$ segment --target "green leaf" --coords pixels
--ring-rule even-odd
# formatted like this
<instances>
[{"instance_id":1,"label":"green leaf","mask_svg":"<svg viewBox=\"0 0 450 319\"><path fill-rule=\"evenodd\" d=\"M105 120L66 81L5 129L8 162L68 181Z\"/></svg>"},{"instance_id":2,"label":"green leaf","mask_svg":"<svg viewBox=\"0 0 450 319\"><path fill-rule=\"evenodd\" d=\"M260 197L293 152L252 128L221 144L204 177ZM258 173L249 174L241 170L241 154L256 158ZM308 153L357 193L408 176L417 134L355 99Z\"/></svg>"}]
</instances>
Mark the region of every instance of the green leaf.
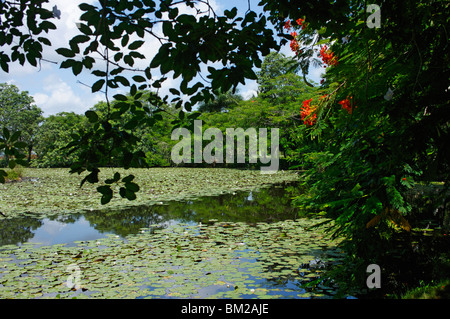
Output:
<instances>
[{"instance_id":1,"label":"green leaf","mask_svg":"<svg viewBox=\"0 0 450 319\"><path fill-rule=\"evenodd\" d=\"M114 81L119 82L124 86L130 86L130 81L129 83L128 79L123 76L115 76L114 79Z\"/></svg>"},{"instance_id":2,"label":"green leaf","mask_svg":"<svg viewBox=\"0 0 450 319\"><path fill-rule=\"evenodd\" d=\"M175 95L180 95L180 93L177 89L171 88L169 89L170 93L171 93Z\"/></svg>"},{"instance_id":3,"label":"green leaf","mask_svg":"<svg viewBox=\"0 0 450 319\"><path fill-rule=\"evenodd\" d=\"M56 52L61 55L68 58L75 57L75 53L71 50L66 48L58 48L60 49L56 49Z\"/></svg>"},{"instance_id":4,"label":"green leaf","mask_svg":"<svg viewBox=\"0 0 450 319\"><path fill-rule=\"evenodd\" d=\"M130 182L125 184L126 189L132 192L134 192L134 193L139 191L140 189L139 185L135 183Z\"/></svg>"},{"instance_id":5,"label":"green leaf","mask_svg":"<svg viewBox=\"0 0 450 319\"><path fill-rule=\"evenodd\" d=\"M199 115L200 117L202 113L200 112L196 112L192 113L188 115L188 119L193 120L199 117Z\"/></svg>"},{"instance_id":6,"label":"green leaf","mask_svg":"<svg viewBox=\"0 0 450 319\"><path fill-rule=\"evenodd\" d=\"M128 101L128 100L127 96L126 96L122 94L117 94L113 96L113 98L119 101Z\"/></svg>"},{"instance_id":7,"label":"green leaf","mask_svg":"<svg viewBox=\"0 0 450 319\"><path fill-rule=\"evenodd\" d=\"M119 74L125 70L121 67L117 67L119 68L113 69L110 73L111 75L115 75ZM106 73L105 74L106 76Z\"/></svg>"},{"instance_id":8,"label":"green leaf","mask_svg":"<svg viewBox=\"0 0 450 319\"><path fill-rule=\"evenodd\" d=\"M134 76L133 75L133 79L134 81L139 83L146 82L146 78L142 76L138 75Z\"/></svg>"},{"instance_id":9,"label":"green leaf","mask_svg":"<svg viewBox=\"0 0 450 319\"><path fill-rule=\"evenodd\" d=\"M124 125L124 128L128 130L133 130L139 125L139 121L137 117L134 117Z\"/></svg>"},{"instance_id":10,"label":"green leaf","mask_svg":"<svg viewBox=\"0 0 450 319\"><path fill-rule=\"evenodd\" d=\"M122 179L122 182L127 183L129 183L134 180L135 176L133 175L129 175L125 177Z\"/></svg>"},{"instance_id":11,"label":"green leaf","mask_svg":"<svg viewBox=\"0 0 450 319\"><path fill-rule=\"evenodd\" d=\"M124 62L130 66L133 66L134 64L134 60L131 55L126 55L124 58Z\"/></svg>"},{"instance_id":12,"label":"green leaf","mask_svg":"<svg viewBox=\"0 0 450 319\"><path fill-rule=\"evenodd\" d=\"M112 195L112 191L110 186L106 185L102 186L97 187L97 191L103 194L103 195L110 194Z\"/></svg>"},{"instance_id":13,"label":"green leaf","mask_svg":"<svg viewBox=\"0 0 450 319\"><path fill-rule=\"evenodd\" d=\"M96 112L90 110L85 112L85 115L88 119L90 123L94 123L98 122L99 118Z\"/></svg>"},{"instance_id":14,"label":"green leaf","mask_svg":"<svg viewBox=\"0 0 450 319\"><path fill-rule=\"evenodd\" d=\"M68 60L63 61L60 66L60 68L72 68L74 64L75 60L71 59L66 59Z\"/></svg>"},{"instance_id":15,"label":"green leaf","mask_svg":"<svg viewBox=\"0 0 450 319\"><path fill-rule=\"evenodd\" d=\"M152 77L151 73L151 69L152 68L148 67L145 69L145 75L148 80L150 80Z\"/></svg>"},{"instance_id":16,"label":"green leaf","mask_svg":"<svg viewBox=\"0 0 450 319\"><path fill-rule=\"evenodd\" d=\"M125 34L122 39L121 42L122 46L124 47L128 44L129 38L128 34Z\"/></svg>"},{"instance_id":17,"label":"green leaf","mask_svg":"<svg viewBox=\"0 0 450 319\"><path fill-rule=\"evenodd\" d=\"M133 42L128 46L129 51L130 50L135 50L141 47L145 42L146 41L138 40Z\"/></svg>"},{"instance_id":18,"label":"green leaf","mask_svg":"<svg viewBox=\"0 0 450 319\"><path fill-rule=\"evenodd\" d=\"M89 41L90 39L90 37L85 35L78 35L74 37L68 42L80 43L84 43Z\"/></svg>"},{"instance_id":19,"label":"green leaf","mask_svg":"<svg viewBox=\"0 0 450 319\"><path fill-rule=\"evenodd\" d=\"M158 52L152 60L150 66L151 68L155 68L161 65L162 62L167 59L171 45L170 43L166 43L161 46Z\"/></svg>"},{"instance_id":20,"label":"green leaf","mask_svg":"<svg viewBox=\"0 0 450 319\"><path fill-rule=\"evenodd\" d=\"M169 19L175 19L179 12L178 8L176 7L172 8L169 12Z\"/></svg>"},{"instance_id":21,"label":"green leaf","mask_svg":"<svg viewBox=\"0 0 450 319\"><path fill-rule=\"evenodd\" d=\"M15 148L19 149L23 149L27 147L29 145L25 142L16 142L14 145Z\"/></svg>"},{"instance_id":22,"label":"green leaf","mask_svg":"<svg viewBox=\"0 0 450 319\"><path fill-rule=\"evenodd\" d=\"M96 70L92 71L92 75L93 74L96 76L100 77L104 77L108 74L106 72L99 70Z\"/></svg>"},{"instance_id":23,"label":"green leaf","mask_svg":"<svg viewBox=\"0 0 450 319\"><path fill-rule=\"evenodd\" d=\"M78 24L77 25L78 29L83 33L88 36L93 34L91 29L86 24L80 23Z\"/></svg>"},{"instance_id":24,"label":"green leaf","mask_svg":"<svg viewBox=\"0 0 450 319\"><path fill-rule=\"evenodd\" d=\"M105 83L105 81L106 80L103 79L99 80L93 84L92 89L92 93L96 92L100 90L101 90L101 89Z\"/></svg>"},{"instance_id":25,"label":"green leaf","mask_svg":"<svg viewBox=\"0 0 450 319\"><path fill-rule=\"evenodd\" d=\"M117 53L114 55L114 61L117 62L123 57L123 53L121 52Z\"/></svg>"},{"instance_id":26,"label":"green leaf","mask_svg":"<svg viewBox=\"0 0 450 319\"><path fill-rule=\"evenodd\" d=\"M16 165L16 161L14 160L10 160L8 164L8 165L10 169L14 169Z\"/></svg>"},{"instance_id":27,"label":"green leaf","mask_svg":"<svg viewBox=\"0 0 450 319\"><path fill-rule=\"evenodd\" d=\"M166 22L163 22L162 28L164 35L166 35L169 39L170 40L176 37L176 35L173 29L172 23L168 21L164 21Z\"/></svg>"},{"instance_id":28,"label":"green leaf","mask_svg":"<svg viewBox=\"0 0 450 319\"><path fill-rule=\"evenodd\" d=\"M4 183L6 182L5 178L8 174L3 170L0 169L0 183Z\"/></svg>"},{"instance_id":29,"label":"green leaf","mask_svg":"<svg viewBox=\"0 0 450 319\"><path fill-rule=\"evenodd\" d=\"M10 137L10 133L9 130L5 127L3 129L3 136L7 141Z\"/></svg>"},{"instance_id":30,"label":"green leaf","mask_svg":"<svg viewBox=\"0 0 450 319\"><path fill-rule=\"evenodd\" d=\"M14 142L18 140L21 134L21 132L19 131L15 132L14 132L10 139L10 142Z\"/></svg>"},{"instance_id":31,"label":"green leaf","mask_svg":"<svg viewBox=\"0 0 450 319\"><path fill-rule=\"evenodd\" d=\"M47 38L43 37L38 37L38 40L42 43L48 46L51 46L51 43Z\"/></svg>"},{"instance_id":32,"label":"green leaf","mask_svg":"<svg viewBox=\"0 0 450 319\"><path fill-rule=\"evenodd\" d=\"M195 17L192 15L187 14L183 14L179 16L178 15L177 21L182 24L191 25L191 26L195 25L197 21Z\"/></svg>"},{"instance_id":33,"label":"green leaf","mask_svg":"<svg viewBox=\"0 0 450 319\"><path fill-rule=\"evenodd\" d=\"M77 75L81 73L83 66L82 62L76 61L75 60L72 66L72 71L74 75Z\"/></svg>"},{"instance_id":34,"label":"green leaf","mask_svg":"<svg viewBox=\"0 0 450 319\"><path fill-rule=\"evenodd\" d=\"M131 84L130 90L130 94L131 96L135 96L137 92L137 88L135 84L133 84L132 86Z\"/></svg>"},{"instance_id":35,"label":"green leaf","mask_svg":"<svg viewBox=\"0 0 450 319\"><path fill-rule=\"evenodd\" d=\"M108 185L105 185L97 187L97 191L101 193L103 195L101 198L101 204L104 205L110 202L113 196L113 192L110 186Z\"/></svg>"}]
</instances>

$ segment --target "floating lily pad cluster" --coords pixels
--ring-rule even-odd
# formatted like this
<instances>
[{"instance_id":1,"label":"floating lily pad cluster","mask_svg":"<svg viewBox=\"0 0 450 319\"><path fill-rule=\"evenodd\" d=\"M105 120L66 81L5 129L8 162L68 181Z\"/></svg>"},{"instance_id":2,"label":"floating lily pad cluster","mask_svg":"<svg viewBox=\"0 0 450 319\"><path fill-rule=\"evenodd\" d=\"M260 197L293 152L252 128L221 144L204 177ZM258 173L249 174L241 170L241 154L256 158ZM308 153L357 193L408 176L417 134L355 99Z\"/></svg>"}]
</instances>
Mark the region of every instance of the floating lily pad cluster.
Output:
<instances>
[{"instance_id":1,"label":"floating lily pad cluster","mask_svg":"<svg viewBox=\"0 0 450 319\"><path fill-rule=\"evenodd\" d=\"M341 255L336 246L337 242L325 237L322 228L309 229L316 221L300 219L277 222L249 224L240 222L230 223L212 221L206 224L179 224L162 229L156 225L143 229L140 233L123 238L112 235L97 241L80 241L70 247L65 245L39 246L28 244L20 246L11 245L0 247L0 298L287 298L309 298L329 296L333 294L333 288L319 285L312 292L302 285L318 278L323 270L331 264L339 262Z\"/></svg>"},{"instance_id":2,"label":"floating lily pad cluster","mask_svg":"<svg viewBox=\"0 0 450 319\"><path fill-rule=\"evenodd\" d=\"M166 168L132 169L127 170L107 168L102 169L99 177L101 181L109 178L117 171L124 176L131 174L135 176L134 180L140 187L136 200L130 201L122 198L117 194L108 205L102 206L100 200L101 196L96 189L99 185L86 183L80 189L80 183L85 175L70 174L68 169L34 169L28 168L23 170L26 178L23 182L0 184L0 219L22 216L42 216L59 215L78 211L95 210L108 208L158 204L168 201L194 199L205 196L213 196L243 190L251 190L285 182L290 182L298 180L297 173L290 171L280 171L274 174L263 174L258 170L241 170L221 168Z\"/></svg>"}]
</instances>

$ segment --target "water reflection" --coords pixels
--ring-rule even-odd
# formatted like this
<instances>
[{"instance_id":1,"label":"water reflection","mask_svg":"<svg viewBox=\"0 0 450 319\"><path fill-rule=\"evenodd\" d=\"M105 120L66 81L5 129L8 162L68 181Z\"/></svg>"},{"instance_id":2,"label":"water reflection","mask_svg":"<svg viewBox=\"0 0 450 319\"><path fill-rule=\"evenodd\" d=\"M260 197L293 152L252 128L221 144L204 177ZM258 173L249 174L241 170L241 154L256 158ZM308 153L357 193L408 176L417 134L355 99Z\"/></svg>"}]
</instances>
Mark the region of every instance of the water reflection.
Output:
<instances>
[{"instance_id":1,"label":"water reflection","mask_svg":"<svg viewBox=\"0 0 450 319\"><path fill-rule=\"evenodd\" d=\"M11 219L2 221L0 232L0 245L31 243L40 243L45 245L62 244L69 244L75 241L100 239L108 234L114 234L122 237L140 232L142 228L165 227L175 223L207 223L211 220L234 222L246 222L250 223L265 222L272 222L287 219L295 219L299 212L290 205L293 188L286 185L278 185L273 187L249 192L239 192L211 197L206 197L196 200L167 202L160 205L138 206L119 209L112 209L65 215L40 219L29 217Z\"/></svg>"}]
</instances>

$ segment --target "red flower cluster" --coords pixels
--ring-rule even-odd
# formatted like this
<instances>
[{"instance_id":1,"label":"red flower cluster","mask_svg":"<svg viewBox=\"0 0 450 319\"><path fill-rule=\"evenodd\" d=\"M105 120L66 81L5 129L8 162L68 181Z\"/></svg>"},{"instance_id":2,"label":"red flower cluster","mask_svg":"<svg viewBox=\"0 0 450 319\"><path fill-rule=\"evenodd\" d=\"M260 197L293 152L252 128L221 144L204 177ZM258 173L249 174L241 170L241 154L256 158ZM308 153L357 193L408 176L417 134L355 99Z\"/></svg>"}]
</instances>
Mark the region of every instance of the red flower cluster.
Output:
<instances>
[{"instance_id":1,"label":"red flower cluster","mask_svg":"<svg viewBox=\"0 0 450 319\"><path fill-rule=\"evenodd\" d=\"M347 114L351 114L353 109L352 104L351 106L352 102L351 104L352 97L350 97L350 101L348 98L343 100L338 103L341 104L343 109L344 109L349 113ZM356 106L355 107L356 109Z\"/></svg>"},{"instance_id":2,"label":"red flower cluster","mask_svg":"<svg viewBox=\"0 0 450 319\"><path fill-rule=\"evenodd\" d=\"M293 26L292 27L291 20L288 19L285 23L284 28L288 31L290 31ZM296 20L296 22L300 27L301 25L303 30L306 26L306 24L304 24L305 19L302 19L300 18Z\"/></svg>"},{"instance_id":3,"label":"red flower cluster","mask_svg":"<svg viewBox=\"0 0 450 319\"><path fill-rule=\"evenodd\" d=\"M304 23L305 19L298 18L300 19L296 20L297 24L302 27L301 29L303 30L307 25L307 23Z\"/></svg>"},{"instance_id":4,"label":"red flower cluster","mask_svg":"<svg viewBox=\"0 0 450 319\"><path fill-rule=\"evenodd\" d=\"M303 106L301 110L301 118L304 122L305 125L313 126L317 119L317 115L314 113L312 112L315 110L311 109L310 104L312 101L312 99L310 99L308 100L303 101Z\"/></svg>"},{"instance_id":5,"label":"red flower cluster","mask_svg":"<svg viewBox=\"0 0 450 319\"><path fill-rule=\"evenodd\" d=\"M328 65L334 66L338 64L337 58L334 56L332 51L328 49L329 48L325 45L321 47L320 55L321 57L323 62Z\"/></svg>"},{"instance_id":6,"label":"red flower cluster","mask_svg":"<svg viewBox=\"0 0 450 319\"><path fill-rule=\"evenodd\" d=\"M291 27L292 29L291 21L288 19L285 23L284 28L288 31L290 31Z\"/></svg>"},{"instance_id":7,"label":"red flower cluster","mask_svg":"<svg viewBox=\"0 0 450 319\"><path fill-rule=\"evenodd\" d=\"M296 52L296 55L298 50L299 52L300 47L298 42L296 40L292 40L290 44L290 47L293 52Z\"/></svg>"},{"instance_id":8,"label":"red flower cluster","mask_svg":"<svg viewBox=\"0 0 450 319\"><path fill-rule=\"evenodd\" d=\"M295 38L298 36L297 32L293 31L292 33L291 31L291 36L295 39L291 40L290 45L291 50L297 54L302 53L302 50L300 50L300 45L297 39ZM294 27L291 22L292 21L288 19L285 23L284 28L288 31L290 31ZM306 26L305 22L304 24L305 19L302 19L300 18L296 20L296 23L304 29Z\"/></svg>"},{"instance_id":9,"label":"red flower cluster","mask_svg":"<svg viewBox=\"0 0 450 319\"><path fill-rule=\"evenodd\" d=\"M291 36L295 37L293 38L295 39L291 40L290 47L292 51L296 52L298 51L300 47L298 42L296 38L297 37L297 33L294 31L295 32L291 32Z\"/></svg>"}]
</instances>

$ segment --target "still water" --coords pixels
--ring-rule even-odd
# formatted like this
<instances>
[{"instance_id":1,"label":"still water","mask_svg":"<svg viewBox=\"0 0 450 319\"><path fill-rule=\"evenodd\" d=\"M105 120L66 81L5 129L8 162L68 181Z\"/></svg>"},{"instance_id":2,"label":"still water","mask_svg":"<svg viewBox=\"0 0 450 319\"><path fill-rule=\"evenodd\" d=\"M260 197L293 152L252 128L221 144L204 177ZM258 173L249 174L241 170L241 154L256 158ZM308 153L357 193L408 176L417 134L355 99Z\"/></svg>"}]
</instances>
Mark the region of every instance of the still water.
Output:
<instances>
[{"instance_id":1,"label":"still water","mask_svg":"<svg viewBox=\"0 0 450 319\"><path fill-rule=\"evenodd\" d=\"M24 276L28 278L32 298L38 295L54 297L59 293L70 294L63 279L67 277L67 264L74 263L83 269L83 276L90 278L86 282L86 292L79 288L74 295L84 294L89 297L116 298L174 297L201 298L252 298L256 297L305 298L331 296L334 290L326 286L308 291L302 286L303 282L317 280L321 271L340 257L340 251L335 251L322 233L308 230L312 222L299 217L299 211L291 205L294 188L288 185L278 185L257 190L201 198L194 200L166 202L152 205L93 211L43 218L24 217L2 221L0 232L0 246L18 247L10 259L5 252L6 260L17 264L3 264L4 276L0 274L0 295L16 297L26 289L17 287L15 280ZM49 272L50 281L36 286L36 282L41 282L43 272ZM128 290L124 282L135 285L138 290ZM22 266L21 258L28 258ZM107 243L105 248L95 247ZM30 244L36 248L29 249Z\"/></svg>"},{"instance_id":2,"label":"still water","mask_svg":"<svg viewBox=\"0 0 450 319\"><path fill-rule=\"evenodd\" d=\"M286 190L284 186L280 185L269 188L265 188L256 191L238 192L218 196L201 198L197 200L164 202L149 206L137 206L118 209L106 209L102 211L91 211L48 218L41 218L26 217L6 220L2 221L2 226L0 230L0 245L32 243L45 245L64 244L70 245L76 241L83 241L99 239L111 234L117 235L121 237L137 233L143 228L155 227L164 228L179 223L198 224L212 221L227 222L245 222L252 223L277 221L287 219L295 219L298 215L298 211L290 205L292 194L290 189Z\"/></svg>"}]
</instances>

